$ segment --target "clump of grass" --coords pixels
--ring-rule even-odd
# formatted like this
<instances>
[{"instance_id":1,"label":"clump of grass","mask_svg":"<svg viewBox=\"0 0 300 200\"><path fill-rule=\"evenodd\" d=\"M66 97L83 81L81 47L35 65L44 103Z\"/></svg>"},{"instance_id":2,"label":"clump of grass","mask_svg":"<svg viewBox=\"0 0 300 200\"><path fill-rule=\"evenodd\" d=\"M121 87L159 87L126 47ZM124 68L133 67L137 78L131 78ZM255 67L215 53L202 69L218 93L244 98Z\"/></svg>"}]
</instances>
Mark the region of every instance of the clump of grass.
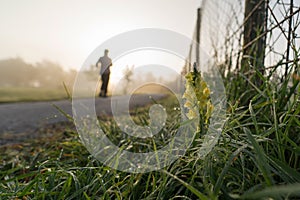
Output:
<instances>
[{"instance_id":1,"label":"clump of grass","mask_svg":"<svg viewBox=\"0 0 300 200\"><path fill-rule=\"evenodd\" d=\"M90 155L80 141L76 132L72 129L59 131L52 140L46 139L27 144L21 144L1 149L0 178L0 198L5 199L19 198L28 199L296 199L300 197L300 163L299 159L300 151L300 126L299 115L300 111L299 92L299 80L291 81L293 76L291 72L284 83L278 85L267 77L261 76L263 84L260 88L250 84L251 98L246 101L235 99L228 102L228 118L218 143L205 158L200 159L195 150L201 146L200 141L183 156L167 167L158 171L136 174L132 174L118 171L105 166ZM177 102L169 98L160 102L167 107L169 116L166 126L163 131L156 139L164 144L166 138L179 128L179 121L175 120L179 113L174 107L179 107ZM115 125L113 119L108 119L103 123L106 128L106 133L115 144L125 139L135 145L136 151L147 149L148 145L142 145L132 138L125 138ZM138 114L134 116L134 120L142 125L147 125L149 118L147 112L149 108L145 108L143 113L140 109ZM141 143L147 144L148 140Z\"/></svg>"}]
</instances>

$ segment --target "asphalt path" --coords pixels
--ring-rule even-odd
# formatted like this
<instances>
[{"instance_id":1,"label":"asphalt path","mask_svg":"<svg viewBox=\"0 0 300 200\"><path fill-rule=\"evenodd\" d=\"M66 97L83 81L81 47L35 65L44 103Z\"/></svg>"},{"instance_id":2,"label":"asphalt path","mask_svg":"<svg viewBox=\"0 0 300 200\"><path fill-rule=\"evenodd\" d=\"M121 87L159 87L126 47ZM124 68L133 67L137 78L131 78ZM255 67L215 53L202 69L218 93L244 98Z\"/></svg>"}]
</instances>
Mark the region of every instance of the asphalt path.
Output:
<instances>
[{"instance_id":1,"label":"asphalt path","mask_svg":"<svg viewBox=\"0 0 300 200\"><path fill-rule=\"evenodd\" d=\"M44 126L61 122L67 122L68 118L64 115L67 114L72 117L72 102L67 100L62 100L60 101L36 102L12 103L8 103L0 104L0 145L3 145L14 140L18 141L22 138L31 137L38 137L34 134L34 131ZM147 95L145 94L138 94L140 95L124 96L118 96L103 98L95 98L95 111L98 116L106 116L112 114L112 98L114 103L118 102L122 102L130 99L129 104L129 109L133 109L144 106L148 104L153 103L153 100L157 100L161 99L166 95L158 94ZM83 99L83 101L88 101L91 99ZM9 137L9 140L4 139Z\"/></svg>"}]
</instances>

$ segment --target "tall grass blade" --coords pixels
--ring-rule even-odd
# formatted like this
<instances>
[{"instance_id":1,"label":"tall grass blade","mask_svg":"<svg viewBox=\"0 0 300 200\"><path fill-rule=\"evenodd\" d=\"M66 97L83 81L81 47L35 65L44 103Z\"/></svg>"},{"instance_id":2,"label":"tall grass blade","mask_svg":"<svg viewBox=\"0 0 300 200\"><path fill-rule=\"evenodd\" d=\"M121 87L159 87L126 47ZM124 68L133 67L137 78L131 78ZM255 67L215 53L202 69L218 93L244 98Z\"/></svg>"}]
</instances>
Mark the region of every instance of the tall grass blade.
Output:
<instances>
[{"instance_id":1,"label":"tall grass blade","mask_svg":"<svg viewBox=\"0 0 300 200\"><path fill-rule=\"evenodd\" d=\"M267 185L270 186L273 184L272 176L271 175L270 171L270 167L265 156L264 151L259 145L252 135L249 129L245 127L243 127L243 130L246 134L249 140L249 141L252 145L256 154L255 163L262 173Z\"/></svg>"},{"instance_id":2,"label":"tall grass blade","mask_svg":"<svg viewBox=\"0 0 300 200\"><path fill-rule=\"evenodd\" d=\"M295 183L297 184L291 184L279 186L275 186L269 187L257 192L250 193L246 193L239 198L241 199L264 199L273 197L274 198L278 199L284 197L296 197L300 197L300 183Z\"/></svg>"},{"instance_id":3,"label":"tall grass blade","mask_svg":"<svg viewBox=\"0 0 300 200\"><path fill-rule=\"evenodd\" d=\"M202 193L191 185L187 183L181 179L165 170L162 170L160 171L175 179L178 181L188 189L194 194L201 200L209 200L209 198Z\"/></svg>"}]
</instances>

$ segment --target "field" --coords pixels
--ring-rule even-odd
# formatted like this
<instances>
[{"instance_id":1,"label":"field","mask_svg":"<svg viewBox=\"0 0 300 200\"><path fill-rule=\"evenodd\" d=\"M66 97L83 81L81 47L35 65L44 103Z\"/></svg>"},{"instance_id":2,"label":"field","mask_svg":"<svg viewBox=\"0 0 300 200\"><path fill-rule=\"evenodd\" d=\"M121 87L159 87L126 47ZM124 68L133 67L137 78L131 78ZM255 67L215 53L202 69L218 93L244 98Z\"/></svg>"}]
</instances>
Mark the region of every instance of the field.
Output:
<instances>
[{"instance_id":1,"label":"field","mask_svg":"<svg viewBox=\"0 0 300 200\"><path fill-rule=\"evenodd\" d=\"M31 101L39 101L54 100L65 99L67 98L67 94L64 88L58 89L54 89L36 88L32 88L26 87L28 88L17 87L13 87L15 88L0 88L0 103L9 102Z\"/></svg>"}]
</instances>

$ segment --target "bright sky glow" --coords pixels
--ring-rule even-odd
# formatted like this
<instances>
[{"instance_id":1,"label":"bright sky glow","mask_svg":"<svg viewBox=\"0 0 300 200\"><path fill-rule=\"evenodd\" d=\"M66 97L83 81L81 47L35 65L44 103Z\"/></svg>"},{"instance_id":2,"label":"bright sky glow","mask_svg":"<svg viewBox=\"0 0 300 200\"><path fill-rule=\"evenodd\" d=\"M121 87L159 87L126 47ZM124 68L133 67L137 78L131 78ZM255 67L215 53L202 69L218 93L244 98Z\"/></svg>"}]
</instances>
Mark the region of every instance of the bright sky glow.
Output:
<instances>
[{"instance_id":1,"label":"bright sky glow","mask_svg":"<svg viewBox=\"0 0 300 200\"><path fill-rule=\"evenodd\" d=\"M113 82L120 80L123 76L121 72L125 71L126 66L130 67L134 66L134 68L139 68L144 74L151 73L159 78L159 77L170 81L177 77L169 77L171 69L175 72L180 73L184 64L184 59L172 54L163 51L145 50L136 51L126 55L114 61L113 66L111 69L112 73L111 78ZM163 70L164 68L156 67L159 65L170 68L170 70ZM151 64L154 67L150 68Z\"/></svg>"},{"instance_id":2,"label":"bright sky glow","mask_svg":"<svg viewBox=\"0 0 300 200\"><path fill-rule=\"evenodd\" d=\"M182 34L188 37L192 37L195 25L196 17L196 11L200 4L200 0L134 0L89 0L85 1L81 0L28 0L24 1L16 0L0 0L0 20L1 24L0 45L0 59L4 59L18 56L31 63L39 62L44 59L59 63L65 68L79 68L91 52L104 41L123 32L141 28L159 28L168 29ZM126 66L134 64L138 66L140 61L135 58L131 57L126 59L118 65Z\"/></svg>"}]
</instances>

